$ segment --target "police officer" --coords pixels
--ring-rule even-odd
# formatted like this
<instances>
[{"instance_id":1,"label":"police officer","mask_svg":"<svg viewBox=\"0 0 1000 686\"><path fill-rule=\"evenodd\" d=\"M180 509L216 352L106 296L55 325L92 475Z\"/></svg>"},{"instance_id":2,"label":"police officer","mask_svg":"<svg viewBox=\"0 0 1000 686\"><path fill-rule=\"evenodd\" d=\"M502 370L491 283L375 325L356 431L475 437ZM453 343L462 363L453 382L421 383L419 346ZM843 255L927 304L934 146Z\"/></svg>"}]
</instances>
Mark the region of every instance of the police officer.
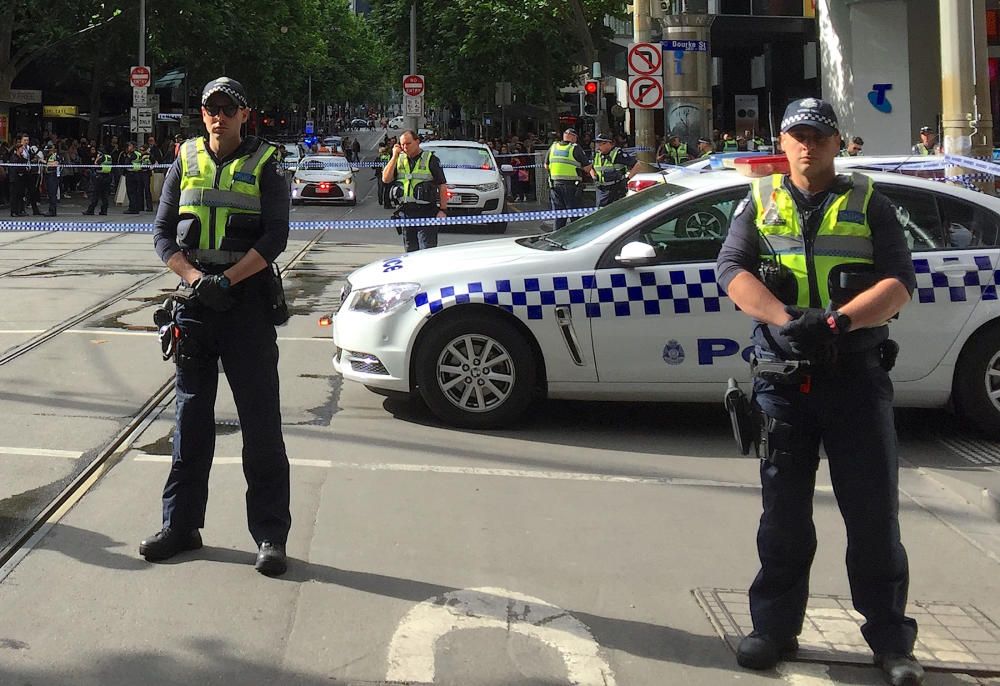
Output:
<instances>
[{"instance_id":1,"label":"police officer","mask_svg":"<svg viewBox=\"0 0 1000 686\"><path fill-rule=\"evenodd\" d=\"M764 508L757 539L761 568L749 591L754 631L738 645L738 663L751 669L768 669L797 648L807 602L809 571L817 545L811 510L821 440L828 456L830 476L847 531L847 567L854 606L866 619L862 632L888 682L897 686L922 684L923 670L912 654L917 623L905 615L909 574L898 522L898 465L892 407L892 385L888 376L895 350L885 324L909 301L916 279L904 235L892 206L865 175L836 176L834 164L840 141L834 109L825 101L809 98L790 103L781 122L781 145L790 166L790 174L758 178L737 212L717 262L718 281L735 304L754 320L754 402L762 414L760 475Z\"/></svg>"},{"instance_id":2,"label":"police officer","mask_svg":"<svg viewBox=\"0 0 1000 686\"><path fill-rule=\"evenodd\" d=\"M100 203L100 215L107 215L110 188L113 169L112 157L108 152L100 151L92 145L91 152L94 157L94 163L97 167L96 172L91 177L91 181L88 208L81 214L93 216L98 203Z\"/></svg>"},{"instance_id":3,"label":"police officer","mask_svg":"<svg viewBox=\"0 0 1000 686\"><path fill-rule=\"evenodd\" d=\"M44 152L45 165L44 172L44 179L48 201L48 212L43 215L52 217L57 216L57 205L59 193L59 186L61 173L60 166L62 159L54 143L50 142L45 145Z\"/></svg>"},{"instance_id":4,"label":"police officer","mask_svg":"<svg viewBox=\"0 0 1000 686\"><path fill-rule=\"evenodd\" d=\"M282 169L274 162L275 146L255 137L241 138L241 128L249 116L247 96L241 84L224 76L208 83L203 90L201 113L208 136L186 140L167 174L155 222L154 241L157 254L182 279L181 290L191 292L192 298L175 303L174 323L181 330L176 355L176 417L172 465L163 492L163 529L140 544L140 553L149 561L165 560L182 551L200 548L215 441L214 411L220 359L235 400L243 438L243 467L247 482L246 502L249 530L258 548L255 569L265 575L281 575L287 568L285 545L291 522L289 507L289 466L281 431L275 324L279 322L272 308L275 284L272 263L286 247L289 225L289 187Z\"/></svg>"},{"instance_id":5,"label":"police officer","mask_svg":"<svg viewBox=\"0 0 1000 686\"><path fill-rule=\"evenodd\" d=\"M546 154L544 166L549 176L551 210L572 209L583 207L581 181L583 173L591 175L592 167L585 152L577 143L577 133L574 128L568 128L563 132L562 140L553 142ZM554 228L558 230L571 220L564 217L554 218Z\"/></svg>"},{"instance_id":6,"label":"police officer","mask_svg":"<svg viewBox=\"0 0 1000 686\"><path fill-rule=\"evenodd\" d=\"M388 136L385 141L381 144L378 149L377 159L381 167L376 171L375 178L377 182L377 194L378 202L382 207L387 208L391 206L389 201L388 192L389 187L382 179L382 173L387 165L392 156L390 148L387 144Z\"/></svg>"},{"instance_id":7,"label":"police officer","mask_svg":"<svg viewBox=\"0 0 1000 686\"><path fill-rule=\"evenodd\" d=\"M678 166L689 160L688 148L686 143L682 143L679 136L675 135L671 135L666 144L661 147L660 155L658 155L657 161Z\"/></svg>"},{"instance_id":8,"label":"police officer","mask_svg":"<svg viewBox=\"0 0 1000 686\"><path fill-rule=\"evenodd\" d=\"M739 142L732 133L727 132L723 135L722 144L722 152L727 153L739 152Z\"/></svg>"},{"instance_id":9,"label":"police officer","mask_svg":"<svg viewBox=\"0 0 1000 686\"><path fill-rule=\"evenodd\" d=\"M31 205L33 215L37 216L42 214L38 206L40 198L40 165L41 161L39 148L32 144L28 135L24 134L21 139L22 145L22 156L26 163L25 173L23 178L27 203Z\"/></svg>"},{"instance_id":10,"label":"police officer","mask_svg":"<svg viewBox=\"0 0 1000 686\"><path fill-rule=\"evenodd\" d=\"M129 141L121 158L123 164L127 165L124 172L128 209L124 210L124 214L139 214L143 207L144 197L142 189L142 154L136 147L135 142Z\"/></svg>"},{"instance_id":11,"label":"police officer","mask_svg":"<svg viewBox=\"0 0 1000 686\"><path fill-rule=\"evenodd\" d=\"M714 154L714 148L711 141L706 138L698 138L698 159L705 159Z\"/></svg>"},{"instance_id":12,"label":"police officer","mask_svg":"<svg viewBox=\"0 0 1000 686\"><path fill-rule=\"evenodd\" d=\"M912 146L912 153L923 156L935 155L940 154L940 148L936 143L937 135L933 128L925 126L921 128L919 133L920 141Z\"/></svg>"},{"instance_id":13,"label":"police officer","mask_svg":"<svg viewBox=\"0 0 1000 686\"><path fill-rule=\"evenodd\" d=\"M401 193L400 199L402 216L406 218L446 218L447 204L446 179L438 158L432 152L421 150L417 133L408 129L399 136L399 143L393 146L391 157L382 171L382 179L385 184L397 183ZM421 249L436 247L438 240L438 226L415 226L405 228L401 231L405 252L414 252Z\"/></svg>"},{"instance_id":14,"label":"police officer","mask_svg":"<svg viewBox=\"0 0 1000 686\"><path fill-rule=\"evenodd\" d=\"M840 152L840 156L845 157L859 156L862 152L864 141L860 136L854 136L849 141L844 149Z\"/></svg>"},{"instance_id":15,"label":"police officer","mask_svg":"<svg viewBox=\"0 0 1000 686\"><path fill-rule=\"evenodd\" d=\"M594 157L591 173L597 184L596 197L596 207L606 207L616 200L625 197L627 188L626 184L633 168L637 163L634 157L624 152L616 145L610 134L598 133L595 139L597 151Z\"/></svg>"}]
</instances>

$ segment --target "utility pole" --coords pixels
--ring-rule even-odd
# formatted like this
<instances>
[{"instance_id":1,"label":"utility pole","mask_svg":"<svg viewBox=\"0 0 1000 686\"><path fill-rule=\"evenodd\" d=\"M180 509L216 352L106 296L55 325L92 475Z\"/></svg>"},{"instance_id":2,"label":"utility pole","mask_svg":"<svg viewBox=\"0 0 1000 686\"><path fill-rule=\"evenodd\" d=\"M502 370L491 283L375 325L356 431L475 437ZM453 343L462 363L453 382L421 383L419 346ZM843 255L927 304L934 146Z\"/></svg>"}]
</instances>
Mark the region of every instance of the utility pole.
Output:
<instances>
[{"instance_id":1,"label":"utility pole","mask_svg":"<svg viewBox=\"0 0 1000 686\"><path fill-rule=\"evenodd\" d=\"M992 105L990 91L986 21L986 0L972 0L972 21L974 37L975 85L976 109L978 130L973 137L973 155L992 161L993 135ZM983 181L976 184L982 191L991 195L995 195L995 181Z\"/></svg>"},{"instance_id":2,"label":"utility pole","mask_svg":"<svg viewBox=\"0 0 1000 686\"><path fill-rule=\"evenodd\" d=\"M416 15L416 0L411 4L410 23L410 74L417 74L417 69L416 48L417 44ZM405 120L405 127L414 131L419 131L419 116L415 115L406 115ZM405 104L405 92L403 96Z\"/></svg>"},{"instance_id":3,"label":"utility pole","mask_svg":"<svg viewBox=\"0 0 1000 686\"><path fill-rule=\"evenodd\" d=\"M140 0L139 33L139 41L138 64L141 66L146 66L145 55L146 21L145 0ZM140 131L136 131L136 149L140 148L143 141L143 135Z\"/></svg>"},{"instance_id":4,"label":"utility pole","mask_svg":"<svg viewBox=\"0 0 1000 686\"><path fill-rule=\"evenodd\" d=\"M990 108L985 31L985 2L981 0L940 0L942 97L942 146L945 154L989 159L992 151L992 120ZM949 166L945 172L951 177L971 172L964 167ZM976 40L973 35L982 33L982 40ZM979 12L983 18L975 16L974 12ZM974 74L975 82L969 77Z\"/></svg>"},{"instance_id":5,"label":"utility pole","mask_svg":"<svg viewBox=\"0 0 1000 686\"><path fill-rule=\"evenodd\" d=\"M639 152L637 156L639 160L649 163L655 161L655 130L652 110L633 108L633 130L635 137L635 146L642 148L648 148L648 150ZM633 27L634 43L649 42L652 35L651 29L650 0L633 0Z\"/></svg>"}]
</instances>

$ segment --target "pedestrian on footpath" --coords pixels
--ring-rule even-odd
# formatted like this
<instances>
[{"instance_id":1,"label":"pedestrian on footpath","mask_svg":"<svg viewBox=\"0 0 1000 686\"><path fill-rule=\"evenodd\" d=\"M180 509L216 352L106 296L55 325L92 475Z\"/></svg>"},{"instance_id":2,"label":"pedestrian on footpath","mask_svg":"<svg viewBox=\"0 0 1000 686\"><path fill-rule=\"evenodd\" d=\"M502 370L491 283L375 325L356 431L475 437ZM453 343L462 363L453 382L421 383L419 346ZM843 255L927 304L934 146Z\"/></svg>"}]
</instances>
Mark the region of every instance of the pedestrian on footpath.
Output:
<instances>
[{"instance_id":1,"label":"pedestrian on footpath","mask_svg":"<svg viewBox=\"0 0 1000 686\"><path fill-rule=\"evenodd\" d=\"M437 155L421 149L418 135L413 130L407 129L399 136L399 143L393 146L392 155L382 172L382 181L387 184L399 184L400 214L406 218L447 218L447 203L446 178ZM401 231L405 252L436 247L438 242L438 226L421 226L404 227Z\"/></svg>"},{"instance_id":2,"label":"pedestrian on footpath","mask_svg":"<svg viewBox=\"0 0 1000 686\"><path fill-rule=\"evenodd\" d=\"M240 83L223 76L206 84L201 97L201 115L208 135L184 142L166 177L154 227L154 243L158 256L183 280L179 289L192 297L174 300L173 325L180 329L175 355L177 404L171 468L163 492L163 529L140 544L140 554L150 561L166 560L181 552L201 548L208 494L209 474L215 449L215 408L220 361L237 407L243 440L243 469L247 481L246 504L249 530L257 547L256 571L269 576L283 575L287 568L285 547L291 523L289 464L282 436L279 396L278 355L275 326L288 319L274 262L286 247L289 228L289 187L283 170L275 161L276 147L257 137L242 138L241 129L249 115L247 95Z\"/></svg>"},{"instance_id":3,"label":"pedestrian on footpath","mask_svg":"<svg viewBox=\"0 0 1000 686\"><path fill-rule=\"evenodd\" d=\"M110 194L112 182L113 165L111 153L100 151L95 146L91 146L91 153L97 168L91 176L91 183L89 191L89 207L81 214L93 216L96 208L100 203L100 215L107 215Z\"/></svg>"},{"instance_id":4,"label":"pedestrian on footpath","mask_svg":"<svg viewBox=\"0 0 1000 686\"><path fill-rule=\"evenodd\" d=\"M552 210L574 209L583 207L581 182L584 174L589 176L592 172L593 167L582 148L577 143L577 131L571 127L563 132L562 140L553 142L547 152L544 164L549 176L550 204ZM564 217L554 218L554 230L562 228L571 219Z\"/></svg>"},{"instance_id":5,"label":"pedestrian on footpath","mask_svg":"<svg viewBox=\"0 0 1000 686\"><path fill-rule=\"evenodd\" d=\"M596 208L606 207L617 200L625 197L627 189L627 181L633 172L637 162L634 157L626 153L616 146L611 135L607 133L598 133L595 139L597 151L594 157L591 173L597 184L596 197Z\"/></svg>"},{"instance_id":6,"label":"pedestrian on footpath","mask_svg":"<svg viewBox=\"0 0 1000 686\"><path fill-rule=\"evenodd\" d=\"M893 389L888 375L899 347L889 340L887 323L909 300L916 281L907 242L892 205L865 175L837 176L834 165L840 142L835 111L826 101L809 98L790 103L781 122L781 142L791 173L757 179L738 209L717 262L718 282L739 309L754 319L752 368L754 404L761 414L760 470L763 506L757 539L761 567L749 590L753 631L738 644L737 663L751 669L768 670L797 649L808 598L809 574L817 544L813 516L813 499L821 441L827 454L833 490L846 525L848 574L854 607L866 620L861 630L888 684L914 686L923 682L923 670L912 654L918 627L905 613L910 572L898 522L898 458L892 405Z\"/></svg>"}]
</instances>

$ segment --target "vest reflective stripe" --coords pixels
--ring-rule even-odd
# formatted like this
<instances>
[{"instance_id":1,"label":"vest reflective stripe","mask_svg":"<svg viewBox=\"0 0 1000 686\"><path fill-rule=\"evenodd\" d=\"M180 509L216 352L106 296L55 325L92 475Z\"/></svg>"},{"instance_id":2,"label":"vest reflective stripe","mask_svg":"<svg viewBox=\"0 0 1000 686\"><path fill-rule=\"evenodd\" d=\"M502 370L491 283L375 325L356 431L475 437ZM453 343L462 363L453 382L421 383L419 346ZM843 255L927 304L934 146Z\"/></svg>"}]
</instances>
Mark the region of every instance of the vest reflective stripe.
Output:
<instances>
[{"instance_id":1,"label":"vest reflective stripe","mask_svg":"<svg viewBox=\"0 0 1000 686\"><path fill-rule=\"evenodd\" d=\"M867 211L873 189L870 179L862 174L852 174L852 188L835 198L826 210L812 245L812 269L815 274L820 307L827 307L830 302L828 281L830 272L838 265L859 263L874 264L874 253ZM761 259L774 259L773 251L782 265L791 271L797 282L797 306L810 307L809 265L797 208L790 192L782 186L783 175L774 175L754 180L752 190L756 211L756 225L761 235Z\"/></svg>"},{"instance_id":2,"label":"vest reflective stripe","mask_svg":"<svg viewBox=\"0 0 1000 686\"><path fill-rule=\"evenodd\" d=\"M200 188L191 188L180 191L180 206L226 207L254 212L260 212L261 207L260 198L234 191Z\"/></svg>"},{"instance_id":3,"label":"vest reflective stripe","mask_svg":"<svg viewBox=\"0 0 1000 686\"><path fill-rule=\"evenodd\" d=\"M141 170L141 155L138 151L134 151L132 154L131 171L135 172Z\"/></svg>"},{"instance_id":4,"label":"vest reflective stripe","mask_svg":"<svg viewBox=\"0 0 1000 686\"><path fill-rule=\"evenodd\" d=\"M106 174L110 174L112 171L112 160L110 155L104 153L99 157L100 163L99 173Z\"/></svg>"},{"instance_id":5,"label":"vest reflective stripe","mask_svg":"<svg viewBox=\"0 0 1000 686\"><path fill-rule=\"evenodd\" d=\"M261 202L260 178L263 167L276 151L275 147L262 141L254 151L245 156L234 159L218 167L208 150L204 137L186 141L182 144L180 153L181 169L179 214L183 217L197 217L201 226L198 245L183 245L188 249L219 250L225 237L227 221L230 215L237 214L259 215Z\"/></svg>"},{"instance_id":6,"label":"vest reflective stripe","mask_svg":"<svg viewBox=\"0 0 1000 686\"><path fill-rule=\"evenodd\" d=\"M605 184L604 174L608 171L613 170L621 172L626 170L626 165L622 164L616 162L620 149L616 147L611 150L609 155L605 156L598 151L595 155L594 159L593 168L597 176L598 184ZM621 178L611 183L616 184L625 180Z\"/></svg>"},{"instance_id":7,"label":"vest reflective stripe","mask_svg":"<svg viewBox=\"0 0 1000 686\"><path fill-rule=\"evenodd\" d=\"M579 180L579 176L577 172L581 165L575 158L576 143L555 142L550 148L547 156L549 177L554 181L571 181L575 182Z\"/></svg>"},{"instance_id":8,"label":"vest reflective stripe","mask_svg":"<svg viewBox=\"0 0 1000 686\"><path fill-rule=\"evenodd\" d=\"M739 148L737 141L731 139L723 142L723 152L737 152Z\"/></svg>"},{"instance_id":9,"label":"vest reflective stripe","mask_svg":"<svg viewBox=\"0 0 1000 686\"><path fill-rule=\"evenodd\" d=\"M429 168L432 153L428 151L423 151L412 168L410 159L405 153L400 155L397 161L397 181L401 182L403 191L401 203L432 204L429 200L416 198L416 190L419 185L431 182L433 178Z\"/></svg>"},{"instance_id":10,"label":"vest reflective stripe","mask_svg":"<svg viewBox=\"0 0 1000 686\"><path fill-rule=\"evenodd\" d=\"M667 156L673 161L675 165L681 165L686 158L688 157L686 144L682 144L676 148L673 147L668 144L666 147Z\"/></svg>"}]
</instances>

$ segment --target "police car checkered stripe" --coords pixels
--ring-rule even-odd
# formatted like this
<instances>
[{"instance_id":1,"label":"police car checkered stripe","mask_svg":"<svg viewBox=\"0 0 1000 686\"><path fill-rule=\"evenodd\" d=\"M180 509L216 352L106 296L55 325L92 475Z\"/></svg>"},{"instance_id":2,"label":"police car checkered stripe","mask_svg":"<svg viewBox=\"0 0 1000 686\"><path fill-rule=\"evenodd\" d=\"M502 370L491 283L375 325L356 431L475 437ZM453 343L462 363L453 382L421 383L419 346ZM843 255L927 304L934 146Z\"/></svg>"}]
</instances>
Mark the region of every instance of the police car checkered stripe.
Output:
<instances>
[{"instance_id":1,"label":"police car checkered stripe","mask_svg":"<svg viewBox=\"0 0 1000 686\"><path fill-rule=\"evenodd\" d=\"M988 255L973 255L970 270L965 273L961 285L955 285L958 280L953 277L950 281L946 274L931 270L929 259L919 258L913 260L917 283L913 299L918 303L953 302L963 302L981 300L997 300L997 286L1000 281L1000 274L994 259ZM962 257L943 257L943 267L951 264L958 265L963 263Z\"/></svg>"},{"instance_id":2,"label":"police car checkered stripe","mask_svg":"<svg viewBox=\"0 0 1000 686\"><path fill-rule=\"evenodd\" d=\"M540 276L517 279L486 280L454 285L417 293L414 306L428 314L434 314L449 306L468 303L481 303L494 305L528 320L539 320L552 315L552 308L560 305L578 307L581 313L590 318L642 315L701 314L736 310L735 306L718 287L713 269L692 267L657 274L651 271L630 271Z\"/></svg>"}]
</instances>

